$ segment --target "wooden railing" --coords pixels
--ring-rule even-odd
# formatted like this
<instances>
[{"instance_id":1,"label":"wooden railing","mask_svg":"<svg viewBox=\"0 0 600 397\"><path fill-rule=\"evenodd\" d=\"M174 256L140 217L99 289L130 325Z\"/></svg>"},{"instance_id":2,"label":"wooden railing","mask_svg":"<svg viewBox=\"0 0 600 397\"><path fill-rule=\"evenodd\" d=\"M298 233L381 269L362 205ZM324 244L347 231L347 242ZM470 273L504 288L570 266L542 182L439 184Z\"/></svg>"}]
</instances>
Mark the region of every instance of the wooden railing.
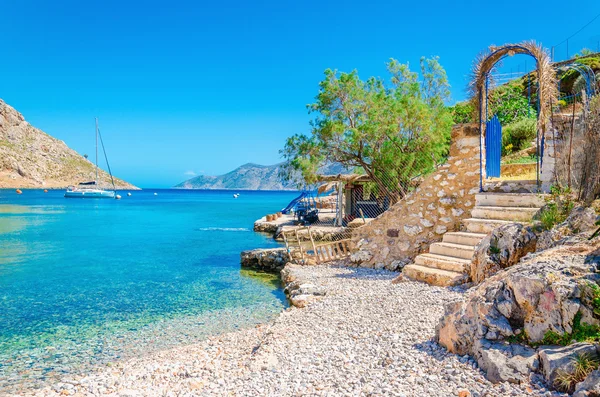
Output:
<instances>
[{"instance_id":1,"label":"wooden railing","mask_svg":"<svg viewBox=\"0 0 600 397\"><path fill-rule=\"evenodd\" d=\"M330 261L339 260L348 257L350 254L350 249L351 239L345 239L336 241L324 243L315 246L314 250L316 259L318 263L328 262Z\"/></svg>"},{"instance_id":2,"label":"wooden railing","mask_svg":"<svg viewBox=\"0 0 600 397\"><path fill-rule=\"evenodd\" d=\"M303 264L308 264L312 262L316 264L323 263L346 258L351 254L351 239L347 239L325 242L315 243L310 227L303 227L283 231L282 234L289 257L290 261Z\"/></svg>"}]
</instances>

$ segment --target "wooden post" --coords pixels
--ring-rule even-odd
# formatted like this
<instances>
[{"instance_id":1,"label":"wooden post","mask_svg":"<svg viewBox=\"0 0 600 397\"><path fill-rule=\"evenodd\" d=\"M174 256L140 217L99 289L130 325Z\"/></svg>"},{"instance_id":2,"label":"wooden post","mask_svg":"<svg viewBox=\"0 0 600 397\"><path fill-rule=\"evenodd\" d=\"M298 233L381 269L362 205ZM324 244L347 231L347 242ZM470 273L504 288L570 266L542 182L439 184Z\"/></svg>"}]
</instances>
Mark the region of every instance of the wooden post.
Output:
<instances>
[{"instance_id":1,"label":"wooden post","mask_svg":"<svg viewBox=\"0 0 600 397\"><path fill-rule=\"evenodd\" d=\"M362 208L359 208L359 211L364 224L366 224L366 222Z\"/></svg>"},{"instance_id":2,"label":"wooden post","mask_svg":"<svg viewBox=\"0 0 600 397\"><path fill-rule=\"evenodd\" d=\"M298 233L298 229L295 229L295 234L298 244L299 249L300 251L301 259L304 263L304 255L301 243L300 244L300 239Z\"/></svg>"},{"instance_id":3,"label":"wooden post","mask_svg":"<svg viewBox=\"0 0 600 397\"><path fill-rule=\"evenodd\" d=\"M316 247L312 234L310 227L308 227L308 231L311 243L313 250L317 263L321 263L320 262L317 252Z\"/></svg>"}]
</instances>

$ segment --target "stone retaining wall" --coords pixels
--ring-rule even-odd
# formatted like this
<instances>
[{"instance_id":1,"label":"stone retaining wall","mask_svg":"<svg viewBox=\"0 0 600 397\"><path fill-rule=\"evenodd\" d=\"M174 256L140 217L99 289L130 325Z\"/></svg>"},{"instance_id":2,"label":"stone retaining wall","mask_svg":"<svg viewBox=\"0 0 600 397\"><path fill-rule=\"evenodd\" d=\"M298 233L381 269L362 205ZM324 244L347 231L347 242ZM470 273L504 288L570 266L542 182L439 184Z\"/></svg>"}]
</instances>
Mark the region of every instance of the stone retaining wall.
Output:
<instances>
[{"instance_id":1,"label":"stone retaining wall","mask_svg":"<svg viewBox=\"0 0 600 397\"><path fill-rule=\"evenodd\" d=\"M354 230L352 237L357 250L351 257L352 261L364 267L385 268L392 270L399 270L406 264L410 263L416 255L427 250L432 242L440 241L444 232L459 230L462 219L467 218L475 204L475 195L479 190L480 139L478 125L473 123L454 125L448 162L441 166L424 180L418 188L371 222Z\"/></svg>"}]
</instances>

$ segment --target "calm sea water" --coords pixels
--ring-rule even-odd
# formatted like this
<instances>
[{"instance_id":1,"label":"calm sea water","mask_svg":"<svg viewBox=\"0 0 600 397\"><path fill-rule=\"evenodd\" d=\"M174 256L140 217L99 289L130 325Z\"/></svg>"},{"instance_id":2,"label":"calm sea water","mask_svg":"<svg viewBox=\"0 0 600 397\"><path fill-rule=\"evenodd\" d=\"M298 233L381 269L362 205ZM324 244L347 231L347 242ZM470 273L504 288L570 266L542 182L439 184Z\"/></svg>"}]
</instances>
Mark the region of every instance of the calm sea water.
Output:
<instances>
[{"instance_id":1,"label":"calm sea water","mask_svg":"<svg viewBox=\"0 0 600 397\"><path fill-rule=\"evenodd\" d=\"M19 196L11 190L0 190L0 392L40 386L50 380L61 379L120 359L202 339L208 335L250 326L271 319L286 306L285 298L277 279L272 276L240 270L239 255L241 250L278 245L271 238L252 232L253 220L283 207L298 194L291 192L242 192L236 200L229 191L135 190L130 198L122 191L123 200L88 200L64 199L62 191L25 191Z\"/></svg>"}]
</instances>

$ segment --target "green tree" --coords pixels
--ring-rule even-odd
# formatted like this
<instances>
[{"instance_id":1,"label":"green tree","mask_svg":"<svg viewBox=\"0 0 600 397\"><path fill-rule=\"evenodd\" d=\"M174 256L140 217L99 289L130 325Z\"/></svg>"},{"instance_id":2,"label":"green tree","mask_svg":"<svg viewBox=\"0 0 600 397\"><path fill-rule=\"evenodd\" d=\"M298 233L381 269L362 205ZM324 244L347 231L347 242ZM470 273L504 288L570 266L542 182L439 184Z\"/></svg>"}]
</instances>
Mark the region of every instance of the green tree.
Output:
<instances>
[{"instance_id":1,"label":"green tree","mask_svg":"<svg viewBox=\"0 0 600 397\"><path fill-rule=\"evenodd\" d=\"M350 169L357 169L365 173L373 180L379 197L387 196L395 201L405 194L412 178L431 171L447 154L452 120L451 113L445 104L449 97L449 86L445 72L436 58L421 58L421 76L410 70L409 66L392 59L386 66L391 77L389 82L372 77L365 81L360 79L357 72L341 73L329 69L325 71L325 78L319 85L319 92L313 104L308 105L309 113L314 114L310 135L298 134L289 138L281 152L286 161L284 168L284 176L289 177L300 172L304 181L310 184L315 182L319 166L330 163L339 163Z\"/></svg>"},{"instance_id":2,"label":"green tree","mask_svg":"<svg viewBox=\"0 0 600 397\"><path fill-rule=\"evenodd\" d=\"M489 101L488 116L490 119L493 115L497 115L500 122L503 126L517 121L524 118L537 118L537 111L530 105L527 97L523 95L522 90L518 85L507 84L499 87L491 92Z\"/></svg>"}]
</instances>

